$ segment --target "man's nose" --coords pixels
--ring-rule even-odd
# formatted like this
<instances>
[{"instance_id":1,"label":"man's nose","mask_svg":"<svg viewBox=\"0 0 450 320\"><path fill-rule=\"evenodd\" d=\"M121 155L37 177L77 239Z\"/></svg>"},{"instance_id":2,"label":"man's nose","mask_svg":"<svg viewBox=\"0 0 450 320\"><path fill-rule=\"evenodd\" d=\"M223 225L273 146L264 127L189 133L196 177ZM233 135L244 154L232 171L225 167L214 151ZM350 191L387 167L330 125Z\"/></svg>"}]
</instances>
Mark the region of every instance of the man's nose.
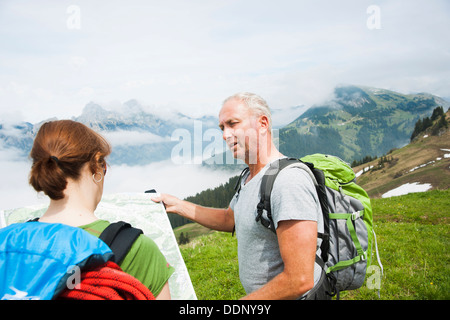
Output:
<instances>
[{"instance_id":1,"label":"man's nose","mask_svg":"<svg viewBox=\"0 0 450 320\"><path fill-rule=\"evenodd\" d=\"M232 130L231 128L224 128L222 138L223 136L223 140L227 141L229 139L233 137Z\"/></svg>"}]
</instances>

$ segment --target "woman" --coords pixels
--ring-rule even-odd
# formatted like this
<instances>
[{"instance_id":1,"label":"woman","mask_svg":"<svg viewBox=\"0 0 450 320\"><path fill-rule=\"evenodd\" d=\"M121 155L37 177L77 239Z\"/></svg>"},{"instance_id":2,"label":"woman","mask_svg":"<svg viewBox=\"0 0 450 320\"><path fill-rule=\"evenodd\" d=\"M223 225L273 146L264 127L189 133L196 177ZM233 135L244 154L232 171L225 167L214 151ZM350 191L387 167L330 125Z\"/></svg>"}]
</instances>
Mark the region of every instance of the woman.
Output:
<instances>
[{"instance_id":1,"label":"woman","mask_svg":"<svg viewBox=\"0 0 450 320\"><path fill-rule=\"evenodd\" d=\"M104 220L100 220L95 216L94 212L102 197L104 180L107 170L107 164L105 159L111 152L111 148L108 142L101 136L83 124L69 120L62 120L43 123L37 134L30 155L33 161L29 182L37 192L42 191L50 197L50 205L41 218L37 221L51 223L60 223L81 228L98 237L101 233L110 223ZM170 299L170 292L168 282L169 277L173 274L174 268L170 266L154 242L148 237L141 234L119 266L123 270L138 279L147 286L157 299Z\"/></svg>"}]
</instances>

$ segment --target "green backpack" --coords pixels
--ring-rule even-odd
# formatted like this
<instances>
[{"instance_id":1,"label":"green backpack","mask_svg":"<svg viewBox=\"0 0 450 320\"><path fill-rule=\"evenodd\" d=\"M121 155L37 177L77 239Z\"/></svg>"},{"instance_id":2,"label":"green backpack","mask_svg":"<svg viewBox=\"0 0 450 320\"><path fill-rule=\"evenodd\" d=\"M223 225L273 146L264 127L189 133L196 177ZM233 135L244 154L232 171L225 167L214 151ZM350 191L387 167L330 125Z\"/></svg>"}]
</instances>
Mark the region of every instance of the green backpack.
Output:
<instances>
[{"instance_id":1,"label":"green backpack","mask_svg":"<svg viewBox=\"0 0 450 320\"><path fill-rule=\"evenodd\" d=\"M340 291L357 289L363 285L366 275L367 268L370 264L373 238L374 238L372 210L369 196L355 181L355 174L349 165L337 157L323 154L312 154L299 159L291 158L283 158L271 164L264 176L261 184L260 203L258 204L256 221L260 221L264 226L275 232L270 206L270 196L276 177L281 170L289 166L299 167L307 172L315 184L322 211L324 223L324 233L317 236L322 239L321 247L321 254L316 256L316 262L322 266L328 286L323 286L327 290L326 294L330 296L339 295ZM267 218L262 215L265 210Z\"/></svg>"}]
</instances>

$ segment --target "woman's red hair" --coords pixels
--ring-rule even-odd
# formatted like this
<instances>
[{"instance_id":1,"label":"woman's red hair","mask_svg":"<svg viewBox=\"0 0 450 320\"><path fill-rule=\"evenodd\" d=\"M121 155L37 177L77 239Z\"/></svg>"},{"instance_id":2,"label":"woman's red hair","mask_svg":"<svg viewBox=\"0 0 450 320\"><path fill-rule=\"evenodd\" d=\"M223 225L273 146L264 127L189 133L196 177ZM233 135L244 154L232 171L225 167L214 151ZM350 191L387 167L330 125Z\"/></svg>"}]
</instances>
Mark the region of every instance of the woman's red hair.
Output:
<instances>
[{"instance_id":1,"label":"woman's red hair","mask_svg":"<svg viewBox=\"0 0 450 320\"><path fill-rule=\"evenodd\" d=\"M106 166L105 158L111 153L111 146L101 135L81 123L70 120L59 120L45 123L41 126L36 136L30 155L33 163L29 178L29 182L37 192L42 191L53 200L59 200L64 198L64 191L67 185L67 178L77 181L80 177L82 167L89 162L91 172L94 173L101 170L102 166Z\"/></svg>"}]
</instances>

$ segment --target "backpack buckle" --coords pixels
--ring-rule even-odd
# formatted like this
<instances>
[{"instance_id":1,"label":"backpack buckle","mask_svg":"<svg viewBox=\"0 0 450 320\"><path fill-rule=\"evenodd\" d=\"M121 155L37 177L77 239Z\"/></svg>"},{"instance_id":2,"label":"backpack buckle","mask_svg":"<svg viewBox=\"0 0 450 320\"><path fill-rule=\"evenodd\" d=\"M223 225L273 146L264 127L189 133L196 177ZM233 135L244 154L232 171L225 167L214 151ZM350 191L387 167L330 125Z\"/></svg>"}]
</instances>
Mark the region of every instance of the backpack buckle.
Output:
<instances>
[{"instance_id":1,"label":"backpack buckle","mask_svg":"<svg viewBox=\"0 0 450 320\"><path fill-rule=\"evenodd\" d=\"M264 203L262 201L258 203L257 208L257 215L256 220L257 222L261 219L264 207Z\"/></svg>"},{"instance_id":2,"label":"backpack buckle","mask_svg":"<svg viewBox=\"0 0 450 320\"><path fill-rule=\"evenodd\" d=\"M360 254L360 258L361 260L359 261L366 261L367 259L367 251L365 251L361 256Z\"/></svg>"},{"instance_id":3,"label":"backpack buckle","mask_svg":"<svg viewBox=\"0 0 450 320\"><path fill-rule=\"evenodd\" d=\"M356 211L358 212L353 212L351 215L352 220L354 221L362 216L363 216L363 211Z\"/></svg>"}]
</instances>

